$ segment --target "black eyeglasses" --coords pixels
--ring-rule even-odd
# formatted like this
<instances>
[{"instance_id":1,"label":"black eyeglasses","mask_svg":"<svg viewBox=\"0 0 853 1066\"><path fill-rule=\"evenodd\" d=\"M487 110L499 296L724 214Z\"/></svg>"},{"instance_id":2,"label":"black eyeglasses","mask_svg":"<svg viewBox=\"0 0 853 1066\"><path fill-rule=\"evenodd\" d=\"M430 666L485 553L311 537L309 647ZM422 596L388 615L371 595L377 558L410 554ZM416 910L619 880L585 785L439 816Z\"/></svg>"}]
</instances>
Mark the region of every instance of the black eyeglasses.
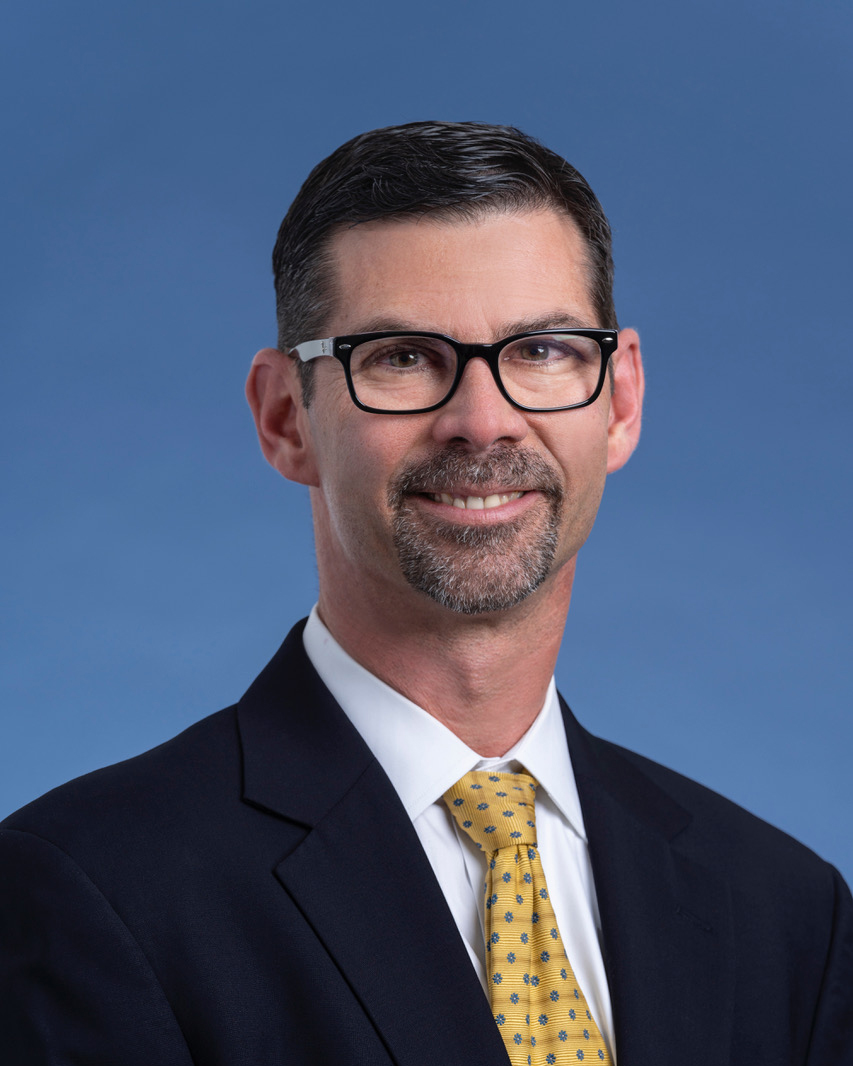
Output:
<instances>
[{"instance_id":1,"label":"black eyeglasses","mask_svg":"<svg viewBox=\"0 0 853 1066\"><path fill-rule=\"evenodd\" d=\"M474 358L484 358L502 395L518 409L535 412L558 411L591 405L601 393L609 359L618 346L617 332L600 329L558 329L549 331L520 333L491 344L464 344L437 333L413 331L405 333L387 332L365 333L304 342L292 349L305 362L323 356L332 356L342 363L352 401L362 410L375 413L412 414L432 412L448 402L456 390L468 362Z\"/></svg>"}]
</instances>

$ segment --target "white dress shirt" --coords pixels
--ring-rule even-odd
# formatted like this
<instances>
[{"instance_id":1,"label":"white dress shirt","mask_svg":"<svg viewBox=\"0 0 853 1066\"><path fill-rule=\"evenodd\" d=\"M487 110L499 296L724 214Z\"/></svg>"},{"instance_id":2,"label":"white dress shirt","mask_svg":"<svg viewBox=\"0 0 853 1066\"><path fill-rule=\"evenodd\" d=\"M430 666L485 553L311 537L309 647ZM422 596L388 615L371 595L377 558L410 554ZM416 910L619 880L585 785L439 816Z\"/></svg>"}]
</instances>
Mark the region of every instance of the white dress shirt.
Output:
<instances>
[{"instance_id":1,"label":"white dress shirt","mask_svg":"<svg viewBox=\"0 0 853 1066\"><path fill-rule=\"evenodd\" d=\"M303 636L306 653L325 684L380 763L400 797L436 875L483 988L488 996L484 936L484 901L485 857L453 820L442 798L445 791L470 770L527 772L541 783L536 800L536 819L539 850L557 922L572 968L605 1040L613 1054L612 1009L599 940L600 920L584 824L553 677L542 709L527 733L502 757L482 758L435 718L374 676L346 653L325 627L314 607Z\"/></svg>"}]
</instances>

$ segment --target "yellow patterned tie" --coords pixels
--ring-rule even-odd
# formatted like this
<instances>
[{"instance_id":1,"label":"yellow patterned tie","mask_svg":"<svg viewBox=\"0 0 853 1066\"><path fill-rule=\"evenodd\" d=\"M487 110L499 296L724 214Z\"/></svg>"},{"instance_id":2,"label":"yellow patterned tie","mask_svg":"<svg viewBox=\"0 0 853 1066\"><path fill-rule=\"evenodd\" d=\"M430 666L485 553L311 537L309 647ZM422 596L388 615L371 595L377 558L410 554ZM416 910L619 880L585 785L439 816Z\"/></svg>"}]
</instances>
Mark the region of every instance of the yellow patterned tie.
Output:
<instances>
[{"instance_id":1,"label":"yellow patterned tie","mask_svg":"<svg viewBox=\"0 0 853 1066\"><path fill-rule=\"evenodd\" d=\"M556 923L537 847L535 824L535 794L538 784L530 775L471 771L445 793L444 799L457 823L487 855L485 930L487 967L492 1010L513 1066L549 1066L582 1062L612 1065L611 1057L572 971Z\"/></svg>"}]
</instances>

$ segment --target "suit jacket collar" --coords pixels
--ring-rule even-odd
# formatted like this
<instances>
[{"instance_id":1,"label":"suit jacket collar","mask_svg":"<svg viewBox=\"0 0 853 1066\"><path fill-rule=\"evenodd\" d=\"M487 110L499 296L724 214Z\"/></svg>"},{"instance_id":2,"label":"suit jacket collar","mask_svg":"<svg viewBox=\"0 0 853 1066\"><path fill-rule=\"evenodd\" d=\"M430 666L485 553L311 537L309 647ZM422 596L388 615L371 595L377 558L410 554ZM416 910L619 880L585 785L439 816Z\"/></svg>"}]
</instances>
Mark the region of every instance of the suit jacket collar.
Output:
<instances>
[{"instance_id":1,"label":"suit jacket collar","mask_svg":"<svg viewBox=\"0 0 853 1066\"><path fill-rule=\"evenodd\" d=\"M506 1066L506 1053L488 1003L413 826L387 776L310 665L301 643L302 623L291 632L281 649L243 698L237 712L243 753L245 801L307 830L276 867L275 874L344 975L398 1066Z\"/></svg>"},{"instance_id":2,"label":"suit jacket collar","mask_svg":"<svg viewBox=\"0 0 853 1066\"><path fill-rule=\"evenodd\" d=\"M244 778L243 797L247 802L310 827L317 825L375 761L372 754L329 693L307 659L302 643L303 620L293 628L280 648L238 704L238 719L242 746Z\"/></svg>"},{"instance_id":3,"label":"suit jacket collar","mask_svg":"<svg viewBox=\"0 0 853 1066\"><path fill-rule=\"evenodd\" d=\"M585 732L563 702L564 719L585 820L602 926L603 951L612 999L619 1066L649 1063L686 1063L702 1066L728 1061L734 998L734 935L728 886L712 870L694 861L680 845L690 841L692 817L618 748Z\"/></svg>"}]
</instances>

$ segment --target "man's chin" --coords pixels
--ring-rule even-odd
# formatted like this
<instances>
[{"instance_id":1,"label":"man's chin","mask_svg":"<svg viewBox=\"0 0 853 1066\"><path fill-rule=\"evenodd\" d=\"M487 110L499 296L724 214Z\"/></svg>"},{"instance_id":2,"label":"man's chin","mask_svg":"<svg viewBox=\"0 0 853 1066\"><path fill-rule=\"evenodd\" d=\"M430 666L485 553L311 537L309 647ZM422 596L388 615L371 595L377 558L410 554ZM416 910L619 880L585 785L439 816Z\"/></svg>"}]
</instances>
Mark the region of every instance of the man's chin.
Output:
<instances>
[{"instance_id":1,"label":"man's chin","mask_svg":"<svg viewBox=\"0 0 853 1066\"><path fill-rule=\"evenodd\" d=\"M466 615L476 615L505 611L517 606L536 591L549 574L554 560L557 543L556 529L553 522L546 523L545 528L525 529L526 523L509 522L491 526L474 526L442 523L425 530L410 511L402 511L395 522L395 545L403 574L410 585L449 610Z\"/></svg>"},{"instance_id":2,"label":"man's chin","mask_svg":"<svg viewBox=\"0 0 853 1066\"><path fill-rule=\"evenodd\" d=\"M458 614L470 617L507 612L520 605L535 591L535 587L531 585L519 589L511 590L505 586L485 587L479 582L476 587L466 586L463 582L454 587L444 582L434 582L414 585L419 591L423 592L441 606Z\"/></svg>"}]
</instances>

